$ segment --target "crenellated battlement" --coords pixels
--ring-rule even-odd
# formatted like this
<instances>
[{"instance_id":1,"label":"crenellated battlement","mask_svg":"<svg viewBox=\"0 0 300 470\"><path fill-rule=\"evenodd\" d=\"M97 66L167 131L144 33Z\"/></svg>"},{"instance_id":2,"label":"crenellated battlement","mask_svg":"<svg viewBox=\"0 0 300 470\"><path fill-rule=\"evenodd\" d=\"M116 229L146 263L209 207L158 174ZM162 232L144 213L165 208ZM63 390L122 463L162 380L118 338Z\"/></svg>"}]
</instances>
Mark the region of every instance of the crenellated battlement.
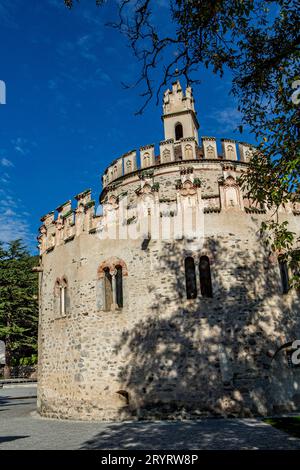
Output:
<instances>
[{"instance_id":1,"label":"crenellated battlement","mask_svg":"<svg viewBox=\"0 0 300 470\"><path fill-rule=\"evenodd\" d=\"M82 234L109 234L111 229L119 234L112 238L127 237L133 226L139 227L145 218L145 212L157 215L154 232L163 233L166 213L173 221L173 226L180 226L181 221L176 219L177 215L187 211L187 206L192 205L194 213L189 216L191 220L206 214L223 213L227 211L235 211L241 214L262 214L266 212L265 208L258 207L246 197L239 183L239 178L252 157L255 148L247 143L224 138L219 141L213 136L202 136L200 141L198 135L199 124L195 109L192 89L188 86L184 92L178 80L164 93L163 110L164 140L160 141L158 146L152 143L140 147L139 151L132 150L115 159L106 169L102 177L103 190L100 197L102 215L95 215L95 202L92 198L90 189L83 191L75 196L75 204L68 200L43 217L38 240L41 254L50 252L57 246L66 244ZM300 211L299 202L282 208L282 212L298 215Z\"/></svg>"},{"instance_id":2,"label":"crenellated battlement","mask_svg":"<svg viewBox=\"0 0 300 470\"><path fill-rule=\"evenodd\" d=\"M143 169L166 163L196 160L222 160L239 161L245 163L249 163L254 151L254 147L248 143L242 142L238 142L232 139L221 139L219 146L216 137L203 136L201 139L202 145L199 146L195 137L181 137L178 142L171 138L163 140L159 143L159 154L155 155L155 145L152 144L140 147L139 153L135 150L126 153L111 163L106 169L102 177L102 183L104 188L116 179L134 172L139 169ZM221 146L221 151L217 148Z\"/></svg>"},{"instance_id":3,"label":"crenellated battlement","mask_svg":"<svg viewBox=\"0 0 300 470\"><path fill-rule=\"evenodd\" d=\"M91 190L89 189L76 195L74 198L77 202L76 207L72 208L72 200L70 200L57 207L56 211L52 211L41 218L42 225L39 229L40 234L37 238L39 243L40 254L51 251L57 246L67 243L84 232L87 233L93 233L95 230L101 218L102 217L95 214L95 201L91 199Z\"/></svg>"},{"instance_id":4,"label":"crenellated battlement","mask_svg":"<svg viewBox=\"0 0 300 470\"><path fill-rule=\"evenodd\" d=\"M245 168L243 164L229 160L222 161L215 159L179 162L162 167L145 168L138 172L135 177L121 180L120 185L111 185L102 194L101 200L102 206L101 215L95 214L95 202L91 197L91 190L84 191L74 196L77 204L73 209L70 199L43 217L38 240L41 254L50 252L57 246L66 244L82 234L96 234L99 239L115 240L144 238L151 233L151 238L167 236L173 238L179 236L190 238L190 233L203 233L203 229L195 224L200 222L204 225L203 216L208 217L212 214L220 214L221 225L225 214L242 218L254 215L263 217L269 210L264 206L258 205L245 194L240 184L240 178ZM279 212L286 217L298 216L300 212L300 201L296 200L279 208ZM187 227L182 227L182 220L186 221ZM224 140L224 147L229 143L233 141Z\"/></svg>"}]
</instances>

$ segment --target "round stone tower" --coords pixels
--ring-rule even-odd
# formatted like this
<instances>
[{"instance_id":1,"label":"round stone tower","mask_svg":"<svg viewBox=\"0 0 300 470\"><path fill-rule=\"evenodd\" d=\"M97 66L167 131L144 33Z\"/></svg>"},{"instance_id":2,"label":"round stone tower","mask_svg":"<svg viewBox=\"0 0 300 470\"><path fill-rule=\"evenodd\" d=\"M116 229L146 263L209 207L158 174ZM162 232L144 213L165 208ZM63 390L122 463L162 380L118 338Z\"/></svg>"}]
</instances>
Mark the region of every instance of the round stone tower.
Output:
<instances>
[{"instance_id":1,"label":"round stone tower","mask_svg":"<svg viewBox=\"0 0 300 470\"><path fill-rule=\"evenodd\" d=\"M164 95L163 116L165 140L160 141L158 153L154 144L140 147L138 162L136 150L129 152L114 161L104 172L100 197L101 215L95 215L95 203L89 190L78 194L76 209L69 200L42 218L39 240L40 254L40 292L38 409L43 416L78 419L118 420L132 418L190 417L221 414L243 416L295 409L299 403L299 369L292 367L288 348L274 354L280 346L300 337L299 310L299 293L289 288L289 271L276 255L268 250L260 233L261 222L271 217L271 212L247 198L240 186L240 177L247 168L254 148L247 144L223 138L220 149L214 137L197 138L199 128L191 87L183 91L177 81ZM300 202L280 208L279 219L289 221L289 229L300 235Z\"/></svg>"}]
</instances>

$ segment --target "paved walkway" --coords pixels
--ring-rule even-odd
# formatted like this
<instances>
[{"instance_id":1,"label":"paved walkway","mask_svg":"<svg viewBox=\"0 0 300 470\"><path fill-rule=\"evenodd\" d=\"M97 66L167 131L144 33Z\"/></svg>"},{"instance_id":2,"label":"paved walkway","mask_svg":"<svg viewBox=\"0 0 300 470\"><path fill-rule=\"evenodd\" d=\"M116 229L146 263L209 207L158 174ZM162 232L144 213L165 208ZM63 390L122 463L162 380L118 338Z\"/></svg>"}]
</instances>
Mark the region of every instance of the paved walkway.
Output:
<instances>
[{"instance_id":1,"label":"paved walkway","mask_svg":"<svg viewBox=\"0 0 300 470\"><path fill-rule=\"evenodd\" d=\"M59 421L40 418L35 411L36 393L36 388L28 385L0 389L0 450L7 449L143 449L151 450L172 449L275 449L300 449L300 440L289 436L256 419L205 419L195 422L188 421L182 422L134 422L112 423L95 423L68 421Z\"/></svg>"}]
</instances>

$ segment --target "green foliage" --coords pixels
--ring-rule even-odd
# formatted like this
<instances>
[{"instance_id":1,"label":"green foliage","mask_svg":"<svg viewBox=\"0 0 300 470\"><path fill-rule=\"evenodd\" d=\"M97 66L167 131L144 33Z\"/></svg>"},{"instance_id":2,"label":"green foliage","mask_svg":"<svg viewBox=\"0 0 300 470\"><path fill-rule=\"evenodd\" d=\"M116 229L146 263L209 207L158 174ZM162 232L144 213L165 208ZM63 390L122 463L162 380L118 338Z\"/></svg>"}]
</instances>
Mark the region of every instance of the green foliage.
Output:
<instances>
[{"instance_id":1,"label":"green foliage","mask_svg":"<svg viewBox=\"0 0 300 470\"><path fill-rule=\"evenodd\" d=\"M158 182L155 182L152 186L151 190L152 189L154 191L158 191L160 186Z\"/></svg>"},{"instance_id":2,"label":"green foliage","mask_svg":"<svg viewBox=\"0 0 300 470\"><path fill-rule=\"evenodd\" d=\"M261 235L264 239L266 245L270 247L271 250L279 254L280 259L287 262L293 275L290 280L290 286L299 289L300 287L300 249L295 247L295 233L290 231L288 228L288 222L286 221L280 223L278 220L269 220L261 224Z\"/></svg>"},{"instance_id":3,"label":"green foliage","mask_svg":"<svg viewBox=\"0 0 300 470\"><path fill-rule=\"evenodd\" d=\"M126 220L126 224L129 225L136 221L136 216L133 216L131 217Z\"/></svg>"},{"instance_id":4,"label":"green foliage","mask_svg":"<svg viewBox=\"0 0 300 470\"><path fill-rule=\"evenodd\" d=\"M12 359L18 362L21 357L26 357L31 356L36 353L37 349L38 304L37 300L38 296L38 290L37 273L32 272L32 267L37 264L37 258L30 255L22 244L20 240L16 240L9 243L6 249L3 243L0 243L0 339L4 341L6 345L6 360L9 367L12 363Z\"/></svg>"},{"instance_id":5,"label":"green foliage","mask_svg":"<svg viewBox=\"0 0 300 470\"><path fill-rule=\"evenodd\" d=\"M294 417L272 418L268 418L264 420L266 423L271 425L277 429L297 438L300 438L300 417L298 416L292 416Z\"/></svg>"},{"instance_id":6,"label":"green foliage","mask_svg":"<svg viewBox=\"0 0 300 470\"><path fill-rule=\"evenodd\" d=\"M141 173L141 177L144 178L151 178L154 174L154 170L143 170Z\"/></svg>"},{"instance_id":7,"label":"green foliage","mask_svg":"<svg viewBox=\"0 0 300 470\"><path fill-rule=\"evenodd\" d=\"M11 362L11 366L32 366L36 365L38 361L38 357L37 354L32 354L31 356L25 357L12 357Z\"/></svg>"},{"instance_id":8,"label":"green foliage","mask_svg":"<svg viewBox=\"0 0 300 470\"><path fill-rule=\"evenodd\" d=\"M74 3L74 0L64 0L64 2L67 7L67 8L71 9ZM102 5L103 4L105 0L95 0L95 4L98 6ZM78 2L79 2L79 0L75 0Z\"/></svg>"},{"instance_id":9,"label":"green foliage","mask_svg":"<svg viewBox=\"0 0 300 470\"><path fill-rule=\"evenodd\" d=\"M28 366L32 366L37 364L37 360L38 358L37 354L33 354L29 357L21 357L19 360L19 365Z\"/></svg>"},{"instance_id":10,"label":"green foliage","mask_svg":"<svg viewBox=\"0 0 300 470\"><path fill-rule=\"evenodd\" d=\"M95 201L93 200L90 201L85 204L85 209L87 209L94 206L95 205Z\"/></svg>"},{"instance_id":11,"label":"green foliage","mask_svg":"<svg viewBox=\"0 0 300 470\"><path fill-rule=\"evenodd\" d=\"M194 178L193 184L197 187L201 187L202 183L201 179L197 177L198 178Z\"/></svg>"},{"instance_id":12,"label":"green foliage","mask_svg":"<svg viewBox=\"0 0 300 470\"><path fill-rule=\"evenodd\" d=\"M68 217L69 215L73 214L74 210L73 212L73 209L72 209L68 211L62 215L63 220L64 219Z\"/></svg>"}]
</instances>

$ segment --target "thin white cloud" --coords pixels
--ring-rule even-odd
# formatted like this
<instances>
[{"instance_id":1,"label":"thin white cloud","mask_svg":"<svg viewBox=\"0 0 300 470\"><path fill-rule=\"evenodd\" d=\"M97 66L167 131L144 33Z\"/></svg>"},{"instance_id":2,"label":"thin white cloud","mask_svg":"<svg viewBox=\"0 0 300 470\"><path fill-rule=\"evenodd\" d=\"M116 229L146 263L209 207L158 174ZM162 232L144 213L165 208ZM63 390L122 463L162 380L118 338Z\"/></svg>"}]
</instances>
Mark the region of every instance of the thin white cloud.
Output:
<instances>
[{"instance_id":1,"label":"thin white cloud","mask_svg":"<svg viewBox=\"0 0 300 470\"><path fill-rule=\"evenodd\" d=\"M3 173L5 174L2 174L0 178L0 182L4 184L8 184L10 181L10 177L7 173Z\"/></svg>"},{"instance_id":2,"label":"thin white cloud","mask_svg":"<svg viewBox=\"0 0 300 470\"><path fill-rule=\"evenodd\" d=\"M219 110L215 110L210 113L209 118L214 120L217 124L216 128L216 132L225 132L223 133L235 131L242 122L242 118L241 113L234 107L230 106Z\"/></svg>"},{"instance_id":3,"label":"thin white cloud","mask_svg":"<svg viewBox=\"0 0 300 470\"><path fill-rule=\"evenodd\" d=\"M88 61L93 62L97 62L99 59L99 45L103 38L103 33L98 30L93 32L83 35L77 38L74 42L68 41L63 41L59 43L57 50L60 55L64 58L71 57L78 59L78 55Z\"/></svg>"},{"instance_id":4,"label":"thin white cloud","mask_svg":"<svg viewBox=\"0 0 300 470\"><path fill-rule=\"evenodd\" d=\"M31 142L31 143L26 139L20 137L16 137L18 138L12 140L12 144L14 149L16 153L23 155L26 155L30 153L30 146L35 146L36 144L35 142Z\"/></svg>"},{"instance_id":5,"label":"thin white cloud","mask_svg":"<svg viewBox=\"0 0 300 470\"><path fill-rule=\"evenodd\" d=\"M96 54L92 52L95 39L93 34L88 34L81 36L77 41L77 45L80 55L84 58L91 61L96 62L97 60L97 56Z\"/></svg>"},{"instance_id":6,"label":"thin white cloud","mask_svg":"<svg viewBox=\"0 0 300 470\"><path fill-rule=\"evenodd\" d=\"M58 84L59 80L57 79L51 79L49 80L48 81L48 87L50 90L54 90L58 88Z\"/></svg>"},{"instance_id":7,"label":"thin white cloud","mask_svg":"<svg viewBox=\"0 0 300 470\"><path fill-rule=\"evenodd\" d=\"M30 231L30 227L23 214L18 214L18 203L9 195L5 195L0 201L0 241L7 243L8 242L20 238L27 244L31 244L33 240L33 235Z\"/></svg>"},{"instance_id":8,"label":"thin white cloud","mask_svg":"<svg viewBox=\"0 0 300 470\"><path fill-rule=\"evenodd\" d=\"M9 208L8 210L7 208L3 215L6 216L15 216L16 214L16 212Z\"/></svg>"},{"instance_id":9,"label":"thin white cloud","mask_svg":"<svg viewBox=\"0 0 300 470\"><path fill-rule=\"evenodd\" d=\"M11 161L4 157L0 160L1 165L5 167L14 167L14 165Z\"/></svg>"},{"instance_id":10,"label":"thin white cloud","mask_svg":"<svg viewBox=\"0 0 300 470\"><path fill-rule=\"evenodd\" d=\"M53 78L48 81L48 88L52 90L55 94L57 101L61 103L65 104L65 100L59 91L60 85L65 81L73 84L82 90L88 89L91 87L96 87L103 86L113 81L112 80L109 74L105 72L101 67L97 67L97 69L84 77L85 78L78 78L76 74L63 73L60 77ZM79 108L81 105L79 103Z\"/></svg>"}]
</instances>

